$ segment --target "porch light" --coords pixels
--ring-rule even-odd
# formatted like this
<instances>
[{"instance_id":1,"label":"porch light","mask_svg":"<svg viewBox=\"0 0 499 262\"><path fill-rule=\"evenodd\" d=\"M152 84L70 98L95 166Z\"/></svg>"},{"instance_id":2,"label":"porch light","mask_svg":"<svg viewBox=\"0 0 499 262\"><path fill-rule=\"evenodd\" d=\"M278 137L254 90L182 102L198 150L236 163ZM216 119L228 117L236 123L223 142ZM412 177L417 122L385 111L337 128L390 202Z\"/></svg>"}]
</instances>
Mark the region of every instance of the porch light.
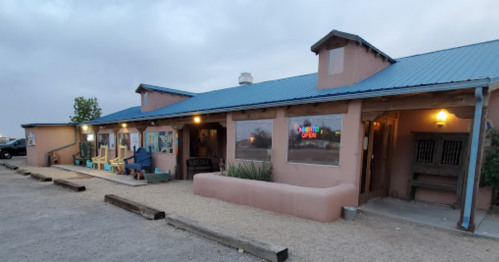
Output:
<instances>
[{"instance_id":1,"label":"porch light","mask_svg":"<svg viewBox=\"0 0 499 262\"><path fill-rule=\"evenodd\" d=\"M436 120L437 125L441 126L445 124L446 123L446 119L448 115L443 109L436 115L437 120L437 122Z\"/></svg>"},{"instance_id":2,"label":"porch light","mask_svg":"<svg viewBox=\"0 0 499 262\"><path fill-rule=\"evenodd\" d=\"M125 128L127 127L127 124L126 123L122 123L122 127Z\"/></svg>"},{"instance_id":3,"label":"porch light","mask_svg":"<svg viewBox=\"0 0 499 262\"><path fill-rule=\"evenodd\" d=\"M249 138L250 143L252 144L254 142L254 138L255 137L251 136Z\"/></svg>"},{"instance_id":4,"label":"porch light","mask_svg":"<svg viewBox=\"0 0 499 262\"><path fill-rule=\"evenodd\" d=\"M83 131L87 131L88 129L88 125L83 125L82 127Z\"/></svg>"},{"instance_id":5,"label":"porch light","mask_svg":"<svg viewBox=\"0 0 499 262\"><path fill-rule=\"evenodd\" d=\"M194 122L196 123L200 123L201 121L200 117L196 116L195 118L194 116Z\"/></svg>"}]
</instances>

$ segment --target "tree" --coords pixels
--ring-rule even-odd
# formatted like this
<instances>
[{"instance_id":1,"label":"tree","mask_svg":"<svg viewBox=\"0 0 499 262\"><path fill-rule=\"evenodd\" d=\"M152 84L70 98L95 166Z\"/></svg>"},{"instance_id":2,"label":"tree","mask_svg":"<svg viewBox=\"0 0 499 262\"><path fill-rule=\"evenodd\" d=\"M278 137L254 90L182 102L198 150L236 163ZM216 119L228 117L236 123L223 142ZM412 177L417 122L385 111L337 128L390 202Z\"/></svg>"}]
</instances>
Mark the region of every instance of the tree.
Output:
<instances>
[{"instance_id":1,"label":"tree","mask_svg":"<svg viewBox=\"0 0 499 262\"><path fill-rule=\"evenodd\" d=\"M98 103L97 98L94 97L86 99L83 96L75 98L74 109L74 116L70 116L71 123L80 123L96 119L101 117L101 109Z\"/></svg>"}]
</instances>

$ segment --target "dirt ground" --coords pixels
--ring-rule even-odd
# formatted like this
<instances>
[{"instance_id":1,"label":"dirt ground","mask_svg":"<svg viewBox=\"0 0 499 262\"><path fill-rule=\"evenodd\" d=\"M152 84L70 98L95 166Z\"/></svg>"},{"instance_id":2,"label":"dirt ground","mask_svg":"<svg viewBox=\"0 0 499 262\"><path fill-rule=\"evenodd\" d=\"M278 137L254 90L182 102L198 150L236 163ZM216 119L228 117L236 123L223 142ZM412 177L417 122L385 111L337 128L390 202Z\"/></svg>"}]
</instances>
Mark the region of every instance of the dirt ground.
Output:
<instances>
[{"instance_id":1,"label":"dirt ground","mask_svg":"<svg viewBox=\"0 0 499 262\"><path fill-rule=\"evenodd\" d=\"M499 261L499 241L472 237L466 237L458 234L380 217L358 214L355 221L349 222L340 219L332 223L320 223L250 207L238 205L195 195L192 192L192 181L175 181L163 184L131 187L96 178L86 179L77 179L75 173L49 168L36 169L41 174L51 176L74 178L77 183L86 186L87 191L78 194L79 196L101 202L106 194L114 194L143 203L171 214L176 214L224 228L259 239L288 247L290 256L289 261Z\"/></svg>"}]
</instances>

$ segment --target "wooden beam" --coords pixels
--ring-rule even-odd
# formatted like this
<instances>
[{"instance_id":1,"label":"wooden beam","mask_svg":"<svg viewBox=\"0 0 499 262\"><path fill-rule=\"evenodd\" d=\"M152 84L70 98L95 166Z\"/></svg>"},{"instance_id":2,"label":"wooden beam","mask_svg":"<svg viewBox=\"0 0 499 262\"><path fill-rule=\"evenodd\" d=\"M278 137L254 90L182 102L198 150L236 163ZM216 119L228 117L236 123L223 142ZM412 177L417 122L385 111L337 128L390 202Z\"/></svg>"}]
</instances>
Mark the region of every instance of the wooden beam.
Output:
<instances>
[{"instance_id":1,"label":"wooden beam","mask_svg":"<svg viewBox=\"0 0 499 262\"><path fill-rule=\"evenodd\" d=\"M256 256L270 261L279 262L285 261L288 257L288 249L285 247L253 239L243 235L232 233L220 228L206 224L177 215L170 215L165 218L167 223L176 227L202 236L232 247L244 250L244 252L247 252Z\"/></svg>"},{"instance_id":2,"label":"wooden beam","mask_svg":"<svg viewBox=\"0 0 499 262\"><path fill-rule=\"evenodd\" d=\"M285 117L303 116L312 115L340 114L348 112L348 101L336 101L334 102L330 102L320 103L316 106L313 104L296 105L292 106L288 109L285 110Z\"/></svg>"},{"instance_id":3,"label":"wooden beam","mask_svg":"<svg viewBox=\"0 0 499 262\"><path fill-rule=\"evenodd\" d=\"M82 186L72 182L66 180L60 179L55 179L53 183L56 185L63 186L61 187L67 188L76 192L86 191L84 190L86 190L85 186Z\"/></svg>"},{"instance_id":4,"label":"wooden beam","mask_svg":"<svg viewBox=\"0 0 499 262\"><path fill-rule=\"evenodd\" d=\"M400 96L389 97L384 101L377 99L363 99L362 112L398 111L401 110L430 109L452 108L459 107L469 107L475 105L475 98L473 94L463 93L448 93L448 92L429 96L424 94L420 95Z\"/></svg>"},{"instance_id":5,"label":"wooden beam","mask_svg":"<svg viewBox=\"0 0 499 262\"><path fill-rule=\"evenodd\" d=\"M457 108L450 108L446 109L449 113L454 114L457 118L464 119L473 119L474 117L474 107L461 107Z\"/></svg>"},{"instance_id":6,"label":"wooden beam","mask_svg":"<svg viewBox=\"0 0 499 262\"><path fill-rule=\"evenodd\" d=\"M153 220L165 219L165 212L147 206L115 195L110 194L105 196L104 201L124 209L140 215L148 219Z\"/></svg>"},{"instance_id":7,"label":"wooden beam","mask_svg":"<svg viewBox=\"0 0 499 262\"><path fill-rule=\"evenodd\" d=\"M258 110L253 110L234 112L232 114L232 121L248 120L269 119L275 119L276 117L276 109L268 109L264 111L260 109L256 109Z\"/></svg>"}]
</instances>

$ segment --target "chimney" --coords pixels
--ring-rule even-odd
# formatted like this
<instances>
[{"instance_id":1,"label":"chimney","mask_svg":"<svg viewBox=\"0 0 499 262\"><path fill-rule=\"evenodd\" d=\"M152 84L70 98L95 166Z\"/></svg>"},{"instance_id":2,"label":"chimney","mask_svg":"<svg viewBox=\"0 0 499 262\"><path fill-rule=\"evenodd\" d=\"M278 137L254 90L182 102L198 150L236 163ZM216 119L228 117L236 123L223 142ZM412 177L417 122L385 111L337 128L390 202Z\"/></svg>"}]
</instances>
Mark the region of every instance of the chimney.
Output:
<instances>
[{"instance_id":1,"label":"chimney","mask_svg":"<svg viewBox=\"0 0 499 262\"><path fill-rule=\"evenodd\" d=\"M251 73L245 72L243 72L239 77L239 84L242 85L249 85L253 83L253 76L252 78Z\"/></svg>"}]
</instances>

